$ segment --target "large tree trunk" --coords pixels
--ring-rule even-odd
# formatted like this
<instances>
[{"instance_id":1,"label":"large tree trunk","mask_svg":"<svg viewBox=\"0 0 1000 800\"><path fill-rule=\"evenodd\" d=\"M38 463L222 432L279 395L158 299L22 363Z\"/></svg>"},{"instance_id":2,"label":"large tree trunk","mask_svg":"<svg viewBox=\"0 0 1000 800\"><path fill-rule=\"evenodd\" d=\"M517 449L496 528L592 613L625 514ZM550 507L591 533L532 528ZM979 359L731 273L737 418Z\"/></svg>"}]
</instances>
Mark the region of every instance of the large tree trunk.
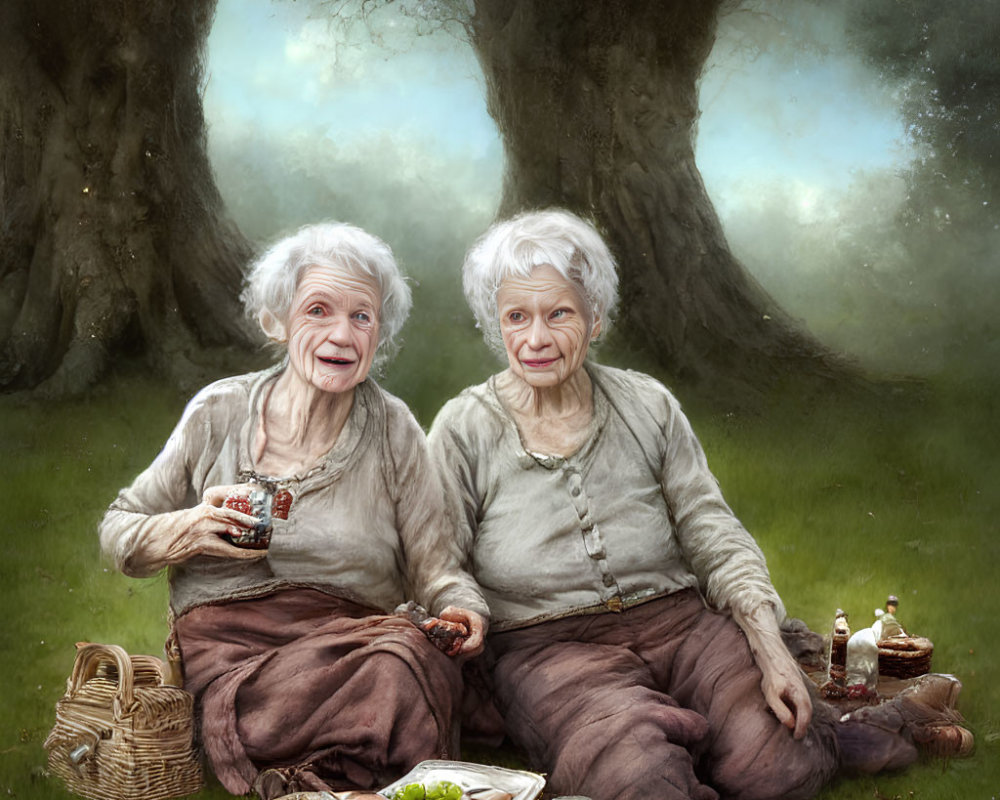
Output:
<instances>
[{"instance_id":1,"label":"large tree trunk","mask_svg":"<svg viewBox=\"0 0 1000 800\"><path fill-rule=\"evenodd\" d=\"M814 370L829 363L821 348L795 327L731 254L694 160L693 137L698 115L698 79L714 41L720 0L477 0L470 35L487 80L489 108L503 136L507 162L500 214L555 204L592 218L604 231L620 263L622 283L619 329L645 350L677 380L688 383L730 381L765 384L786 370Z\"/></svg>"},{"instance_id":2,"label":"large tree trunk","mask_svg":"<svg viewBox=\"0 0 1000 800\"><path fill-rule=\"evenodd\" d=\"M4 0L0 7L0 195L3 216L0 247L0 387L62 393L80 391L96 379L112 357L123 350L147 352L152 366L167 376L196 380L215 369L232 345L250 352L257 335L241 314L238 298L242 269L251 251L247 242L221 212L222 206L207 159L201 101L201 52L212 22L215 0L133 1Z\"/></svg>"}]
</instances>

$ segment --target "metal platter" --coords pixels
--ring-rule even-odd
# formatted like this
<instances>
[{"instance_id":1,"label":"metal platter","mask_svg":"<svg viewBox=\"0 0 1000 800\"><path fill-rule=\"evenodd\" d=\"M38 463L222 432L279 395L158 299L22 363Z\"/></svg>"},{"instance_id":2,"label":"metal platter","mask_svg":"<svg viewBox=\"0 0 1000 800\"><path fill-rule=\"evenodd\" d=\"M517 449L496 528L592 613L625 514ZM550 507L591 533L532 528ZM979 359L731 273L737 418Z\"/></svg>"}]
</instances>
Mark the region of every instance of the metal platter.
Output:
<instances>
[{"instance_id":1,"label":"metal platter","mask_svg":"<svg viewBox=\"0 0 1000 800\"><path fill-rule=\"evenodd\" d=\"M458 785L465 791L482 787L488 787L511 794L514 800L534 800L540 795L545 784L545 779L541 774L473 763L438 760L430 760L419 763L406 775L378 792L386 797L391 797L395 791L410 783L430 784L439 781L449 781Z\"/></svg>"}]
</instances>

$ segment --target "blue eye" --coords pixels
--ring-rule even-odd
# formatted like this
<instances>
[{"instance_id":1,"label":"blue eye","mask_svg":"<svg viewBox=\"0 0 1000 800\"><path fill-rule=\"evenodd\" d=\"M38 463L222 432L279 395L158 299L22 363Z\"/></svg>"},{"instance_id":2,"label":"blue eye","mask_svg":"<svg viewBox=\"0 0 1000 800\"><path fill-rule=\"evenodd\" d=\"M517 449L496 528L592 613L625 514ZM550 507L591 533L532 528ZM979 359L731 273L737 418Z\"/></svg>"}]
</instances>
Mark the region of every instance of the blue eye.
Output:
<instances>
[{"instance_id":1,"label":"blue eye","mask_svg":"<svg viewBox=\"0 0 1000 800\"><path fill-rule=\"evenodd\" d=\"M364 323L370 323L372 320L372 315L367 312L357 312L353 317L358 321Z\"/></svg>"},{"instance_id":2,"label":"blue eye","mask_svg":"<svg viewBox=\"0 0 1000 800\"><path fill-rule=\"evenodd\" d=\"M323 316L325 312L323 307L319 305L314 305L307 310L307 315L316 317Z\"/></svg>"}]
</instances>

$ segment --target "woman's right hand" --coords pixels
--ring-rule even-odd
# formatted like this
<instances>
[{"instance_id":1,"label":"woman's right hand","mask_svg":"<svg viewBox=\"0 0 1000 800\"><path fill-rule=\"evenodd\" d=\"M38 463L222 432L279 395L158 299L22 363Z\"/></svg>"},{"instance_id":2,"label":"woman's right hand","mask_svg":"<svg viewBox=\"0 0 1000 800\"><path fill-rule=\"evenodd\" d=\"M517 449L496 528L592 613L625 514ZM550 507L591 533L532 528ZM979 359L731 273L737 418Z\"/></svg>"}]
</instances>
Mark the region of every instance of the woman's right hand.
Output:
<instances>
[{"instance_id":1,"label":"woman's right hand","mask_svg":"<svg viewBox=\"0 0 1000 800\"><path fill-rule=\"evenodd\" d=\"M196 556L206 556L230 559L257 560L266 556L266 550L257 550L238 547L223 539L224 535L238 535L256 524L256 518L223 505L229 495L248 494L249 486L243 484L211 487L204 492L201 504L191 508L160 514L150 518L151 529L146 531L142 542L132 558L133 563L140 562L148 569L183 563Z\"/></svg>"}]
</instances>

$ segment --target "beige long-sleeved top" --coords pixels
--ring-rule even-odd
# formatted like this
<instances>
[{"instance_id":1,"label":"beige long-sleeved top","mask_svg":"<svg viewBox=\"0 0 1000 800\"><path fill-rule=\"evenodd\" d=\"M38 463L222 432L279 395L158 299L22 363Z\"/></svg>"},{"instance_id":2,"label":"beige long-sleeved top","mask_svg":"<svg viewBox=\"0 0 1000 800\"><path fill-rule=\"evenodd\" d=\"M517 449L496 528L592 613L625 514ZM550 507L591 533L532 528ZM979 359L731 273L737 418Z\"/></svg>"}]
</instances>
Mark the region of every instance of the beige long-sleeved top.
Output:
<instances>
[{"instance_id":1,"label":"beige long-sleeved top","mask_svg":"<svg viewBox=\"0 0 1000 800\"><path fill-rule=\"evenodd\" d=\"M285 585L312 586L386 612L407 599L416 599L435 614L450 604L489 615L480 590L464 568L445 519L443 490L428 457L425 435L405 404L368 380L357 386L352 410L334 447L318 465L302 474L279 477L278 486L291 492L293 500L287 520L275 519L271 543L264 560L250 562L200 556L169 569L171 608L177 615L197 605L266 594ZM280 372L279 368L221 380L203 389L191 400L167 443L151 465L117 496L99 526L102 548L126 574L145 578L149 572L134 560L137 542L150 533L153 515L195 506L207 488L241 482L253 474L251 452L266 389Z\"/></svg>"},{"instance_id":2,"label":"beige long-sleeved top","mask_svg":"<svg viewBox=\"0 0 1000 800\"><path fill-rule=\"evenodd\" d=\"M593 383L594 412L588 439L576 453L566 458L529 453L522 444L516 424L496 393L494 379L467 389L443 406L429 432L430 451L443 476L460 549L469 554L474 574L490 606L492 631L516 628L563 616L616 610L695 586L713 607L748 611L764 604L772 606L780 623L785 610L771 583L762 551L727 506L697 439L675 398L663 385L647 375L587 363L586 367Z\"/></svg>"}]
</instances>

